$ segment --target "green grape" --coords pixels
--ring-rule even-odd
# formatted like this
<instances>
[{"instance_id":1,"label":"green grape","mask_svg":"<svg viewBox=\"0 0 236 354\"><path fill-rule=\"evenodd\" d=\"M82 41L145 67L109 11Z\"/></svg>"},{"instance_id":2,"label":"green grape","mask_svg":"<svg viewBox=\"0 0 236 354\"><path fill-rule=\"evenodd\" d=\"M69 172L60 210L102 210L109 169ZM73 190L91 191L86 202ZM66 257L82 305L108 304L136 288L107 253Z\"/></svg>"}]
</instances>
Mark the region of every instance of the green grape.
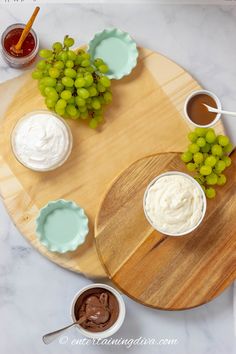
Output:
<instances>
[{"instance_id":1,"label":"green grape","mask_svg":"<svg viewBox=\"0 0 236 354\"><path fill-rule=\"evenodd\" d=\"M75 61L74 59L75 65L80 65L83 60L82 56L81 55L77 55Z\"/></svg>"},{"instance_id":2,"label":"green grape","mask_svg":"<svg viewBox=\"0 0 236 354\"><path fill-rule=\"evenodd\" d=\"M191 161L193 156L191 152L189 151L185 151L187 152L184 152L181 156L182 161L186 163L190 162Z\"/></svg>"},{"instance_id":3,"label":"green grape","mask_svg":"<svg viewBox=\"0 0 236 354\"><path fill-rule=\"evenodd\" d=\"M71 60L67 60L65 64L67 68L73 68L74 66L74 62Z\"/></svg>"},{"instance_id":4,"label":"green grape","mask_svg":"<svg viewBox=\"0 0 236 354\"><path fill-rule=\"evenodd\" d=\"M200 152L198 152L194 154L193 159L195 163L200 164L203 162L203 154Z\"/></svg>"},{"instance_id":5,"label":"green grape","mask_svg":"<svg viewBox=\"0 0 236 354\"><path fill-rule=\"evenodd\" d=\"M63 86L62 82L58 81L56 85L56 87L55 87L57 92L60 93L64 90L64 84Z\"/></svg>"},{"instance_id":6,"label":"green grape","mask_svg":"<svg viewBox=\"0 0 236 354\"><path fill-rule=\"evenodd\" d=\"M87 67L90 66L90 61L86 59L85 59L81 62L81 66L83 67Z\"/></svg>"},{"instance_id":7,"label":"green grape","mask_svg":"<svg viewBox=\"0 0 236 354\"><path fill-rule=\"evenodd\" d=\"M64 67L64 63L61 61L56 61L53 65L53 67L58 68L56 69L62 70Z\"/></svg>"},{"instance_id":8,"label":"green grape","mask_svg":"<svg viewBox=\"0 0 236 354\"><path fill-rule=\"evenodd\" d=\"M77 55L82 56L84 53L85 55L85 50L80 48L80 49L77 50Z\"/></svg>"},{"instance_id":9,"label":"green grape","mask_svg":"<svg viewBox=\"0 0 236 354\"><path fill-rule=\"evenodd\" d=\"M204 176L210 175L212 172L212 168L209 166L204 165L200 167L200 174Z\"/></svg>"},{"instance_id":10,"label":"green grape","mask_svg":"<svg viewBox=\"0 0 236 354\"><path fill-rule=\"evenodd\" d=\"M90 128L95 129L96 129L98 125L98 121L95 119L91 119L89 123Z\"/></svg>"},{"instance_id":11,"label":"green grape","mask_svg":"<svg viewBox=\"0 0 236 354\"><path fill-rule=\"evenodd\" d=\"M217 156L221 156L223 153L222 147L220 145L216 144L214 144L211 149L212 154Z\"/></svg>"},{"instance_id":12,"label":"green grape","mask_svg":"<svg viewBox=\"0 0 236 354\"><path fill-rule=\"evenodd\" d=\"M105 103L110 103L112 100L112 93L108 91L106 92L105 92L103 96Z\"/></svg>"},{"instance_id":13,"label":"green grape","mask_svg":"<svg viewBox=\"0 0 236 354\"><path fill-rule=\"evenodd\" d=\"M46 69L46 65L47 65L45 60L40 60L37 64L37 69L40 70L45 70Z\"/></svg>"},{"instance_id":14,"label":"green grape","mask_svg":"<svg viewBox=\"0 0 236 354\"><path fill-rule=\"evenodd\" d=\"M226 165L224 161L220 160L216 162L215 167L215 171L218 173L220 173L224 171L226 167Z\"/></svg>"},{"instance_id":15,"label":"green grape","mask_svg":"<svg viewBox=\"0 0 236 354\"><path fill-rule=\"evenodd\" d=\"M74 80L72 78L68 77L63 77L62 80L62 84L67 87L73 87L74 85Z\"/></svg>"},{"instance_id":16,"label":"green grape","mask_svg":"<svg viewBox=\"0 0 236 354\"><path fill-rule=\"evenodd\" d=\"M227 179L225 175L223 174L219 174L218 177L217 184L220 185L224 185L226 183Z\"/></svg>"},{"instance_id":17,"label":"green grape","mask_svg":"<svg viewBox=\"0 0 236 354\"><path fill-rule=\"evenodd\" d=\"M89 93L87 89L83 88L79 88L77 89L77 93L81 98L85 99L89 97Z\"/></svg>"},{"instance_id":18,"label":"green grape","mask_svg":"<svg viewBox=\"0 0 236 354\"><path fill-rule=\"evenodd\" d=\"M94 73L95 72L95 68L93 66L90 66L86 67L86 70L91 73Z\"/></svg>"},{"instance_id":19,"label":"green grape","mask_svg":"<svg viewBox=\"0 0 236 354\"><path fill-rule=\"evenodd\" d=\"M86 83L84 78L82 77L80 78L78 78L76 79L74 84L76 88L80 88L84 87Z\"/></svg>"},{"instance_id":20,"label":"green grape","mask_svg":"<svg viewBox=\"0 0 236 354\"><path fill-rule=\"evenodd\" d=\"M223 149L223 150L225 153L229 153L232 152L233 148L233 145L230 143L226 145Z\"/></svg>"},{"instance_id":21,"label":"green grape","mask_svg":"<svg viewBox=\"0 0 236 354\"><path fill-rule=\"evenodd\" d=\"M58 106L56 102L55 108L55 112L59 115L63 116L65 113L65 108Z\"/></svg>"},{"instance_id":22,"label":"green grape","mask_svg":"<svg viewBox=\"0 0 236 354\"><path fill-rule=\"evenodd\" d=\"M53 43L53 47L52 45L53 50L57 53L61 52L63 48L62 44L60 42L57 42Z\"/></svg>"},{"instance_id":23,"label":"green grape","mask_svg":"<svg viewBox=\"0 0 236 354\"><path fill-rule=\"evenodd\" d=\"M82 55L83 59L85 60L89 60L91 56L90 55L88 52L84 52Z\"/></svg>"},{"instance_id":24,"label":"green grape","mask_svg":"<svg viewBox=\"0 0 236 354\"><path fill-rule=\"evenodd\" d=\"M204 137L206 135L207 131L207 130L208 129L204 128L197 127L197 129L196 127L194 131L198 137Z\"/></svg>"},{"instance_id":25,"label":"green grape","mask_svg":"<svg viewBox=\"0 0 236 354\"><path fill-rule=\"evenodd\" d=\"M104 97L99 95L98 97L97 97L100 102L102 105L106 104L105 99L104 101Z\"/></svg>"},{"instance_id":26,"label":"green grape","mask_svg":"<svg viewBox=\"0 0 236 354\"><path fill-rule=\"evenodd\" d=\"M205 162L204 162L206 166L214 167L217 161L215 157L213 156L208 156L207 158L206 156Z\"/></svg>"},{"instance_id":27,"label":"green grape","mask_svg":"<svg viewBox=\"0 0 236 354\"><path fill-rule=\"evenodd\" d=\"M99 66L104 65L104 61L100 58L96 58L94 61L94 65L98 68Z\"/></svg>"},{"instance_id":28,"label":"green grape","mask_svg":"<svg viewBox=\"0 0 236 354\"><path fill-rule=\"evenodd\" d=\"M86 103L86 101L82 98L78 96L78 97L75 98L76 103L78 107L84 107Z\"/></svg>"},{"instance_id":29,"label":"green grape","mask_svg":"<svg viewBox=\"0 0 236 354\"><path fill-rule=\"evenodd\" d=\"M66 100L70 100L72 96L72 95L71 91L67 90L63 90L60 95L62 99Z\"/></svg>"},{"instance_id":30,"label":"green grape","mask_svg":"<svg viewBox=\"0 0 236 354\"><path fill-rule=\"evenodd\" d=\"M53 99L51 100L57 101L59 97L57 92L55 88L51 87L46 87L44 91L48 98Z\"/></svg>"},{"instance_id":31,"label":"green grape","mask_svg":"<svg viewBox=\"0 0 236 354\"><path fill-rule=\"evenodd\" d=\"M228 137L223 135L219 135L218 138L218 143L223 147L227 146L229 143L230 142Z\"/></svg>"},{"instance_id":32,"label":"green grape","mask_svg":"<svg viewBox=\"0 0 236 354\"><path fill-rule=\"evenodd\" d=\"M64 75L67 77L69 77L73 79L74 78L76 78L77 74L77 73L74 69L70 68L66 68L64 71Z\"/></svg>"},{"instance_id":33,"label":"green grape","mask_svg":"<svg viewBox=\"0 0 236 354\"><path fill-rule=\"evenodd\" d=\"M85 85L86 87L90 87L93 83L93 76L91 74L87 74L84 79L85 81Z\"/></svg>"},{"instance_id":34,"label":"green grape","mask_svg":"<svg viewBox=\"0 0 236 354\"><path fill-rule=\"evenodd\" d=\"M64 44L64 46L68 47L68 48L73 46L74 44L74 39L69 37L70 36L65 36L63 44Z\"/></svg>"},{"instance_id":35,"label":"green grape","mask_svg":"<svg viewBox=\"0 0 236 354\"><path fill-rule=\"evenodd\" d=\"M203 147L202 146L200 150L204 153L208 153L210 151L211 147L212 146L208 143L206 143Z\"/></svg>"},{"instance_id":36,"label":"green grape","mask_svg":"<svg viewBox=\"0 0 236 354\"><path fill-rule=\"evenodd\" d=\"M90 97L98 96L97 95L98 93L96 87L94 86L92 86L88 88L88 90Z\"/></svg>"},{"instance_id":37,"label":"green grape","mask_svg":"<svg viewBox=\"0 0 236 354\"><path fill-rule=\"evenodd\" d=\"M60 72L57 68L53 68L53 67L49 69L49 73L50 77L54 78L58 78L60 76Z\"/></svg>"},{"instance_id":38,"label":"green grape","mask_svg":"<svg viewBox=\"0 0 236 354\"><path fill-rule=\"evenodd\" d=\"M41 71L37 70L36 70L32 72L32 78L38 80L42 78L43 77L43 73Z\"/></svg>"},{"instance_id":39,"label":"green grape","mask_svg":"<svg viewBox=\"0 0 236 354\"><path fill-rule=\"evenodd\" d=\"M40 84L38 85L41 95L42 93L42 96L46 97L45 91L45 87L44 84Z\"/></svg>"},{"instance_id":40,"label":"green grape","mask_svg":"<svg viewBox=\"0 0 236 354\"><path fill-rule=\"evenodd\" d=\"M61 52L58 57L59 60L65 63L67 61L68 57L67 52Z\"/></svg>"},{"instance_id":41,"label":"green grape","mask_svg":"<svg viewBox=\"0 0 236 354\"><path fill-rule=\"evenodd\" d=\"M53 109L55 107L56 101L48 97L46 99L45 97L45 102L46 106L50 109Z\"/></svg>"},{"instance_id":42,"label":"green grape","mask_svg":"<svg viewBox=\"0 0 236 354\"><path fill-rule=\"evenodd\" d=\"M73 117L77 117L79 116L79 112L78 111L74 105L69 104L69 106L68 104L66 108L66 112L69 116Z\"/></svg>"},{"instance_id":43,"label":"green grape","mask_svg":"<svg viewBox=\"0 0 236 354\"><path fill-rule=\"evenodd\" d=\"M104 76L102 76L99 81L100 81L100 82L103 86L107 88L110 87L111 83L110 79L108 77Z\"/></svg>"},{"instance_id":44,"label":"green grape","mask_svg":"<svg viewBox=\"0 0 236 354\"><path fill-rule=\"evenodd\" d=\"M189 162L189 164L188 162L186 166L188 170L192 172L195 171L196 167L196 164L195 164L191 162Z\"/></svg>"},{"instance_id":45,"label":"green grape","mask_svg":"<svg viewBox=\"0 0 236 354\"><path fill-rule=\"evenodd\" d=\"M105 92L106 90L106 88L99 82L97 85L97 90L100 92Z\"/></svg>"},{"instance_id":46,"label":"green grape","mask_svg":"<svg viewBox=\"0 0 236 354\"><path fill-rule=\"evenodd\" d=\"M92 100L92 107L96 110L101 108L101 104L99 100L95 98L95 99Z\"/></svg>"},{"instance_id":47,"label":"green grape","mask_svg":"<svg viewBox=\"0 0 236 354\"><path fill-rule=\"evenodd\" d=\"M200 148L199 147L196 143L193 143L189 145L188 150L192 153L194 154L195 153L199 152Z\"/></svg>"},{"instance_id":48,"label":"green grape","mask_svg":"<svg viewBox=\"0 0 236 354\"><path fill-rule=\"evenodd\" d=\"M188 140L189 138L190 142L196 142L197 138L198 138L197 134L193 131L191 131L188 135Z\"/></svg>"},{"instance_id":49,"label":"green grape","mask_svg":"<svg viewBox=\"0 0 236 354\"><path fill-rule=\"evenodd\" d=\"M56 104L57 107L60 108L65 108L67 104L66 100L62 99L59 99Z\"/></svg>"},{"instance_id":50,"label":"green grape","mask_svg":"<svg viewBox=\"0 0 236 354\"><path fill-rule=\"evenodd\" d=\"M108 66L104 64L102 66L101 64L98 68L100 72L104 74L108 72L109 70Z\"/></svg>"},{"instance_id":51,"label":"green grape","mask_svg":"<svg viewBox=\"0 0 236 354\"><path fill-rule=\"evenodd\" d=\"M206 193L207 198L211 199L215 197L216 196L216 192L214 188L210 187L211 188L207 188L205 191L205 195Z\"/></svg>"},{"instance_id":52,"label":"green grape","mask_svg":"<svg viewBox=\"0 0 236 354\"><path fill-rule=\"evenodd\" d=\"M196 144L200 147L204 147L206 145L206 141L203 137L199 137L196 142Z\"/></svg>"},{"instance_id":53,"label":"green grape","mask_svg":"<svg viewBox=\"0 0 236 354\"><path fill-rule=\"evenodd\" d=\"M74 51L70 50L67 52L68 57L68 61L69 60L75 61L77 56L76 57L76 53Z\"/></svg>"},{"instance_id":54,"label":"green grape","mask_svg":"<svg viewBox=\"0 0 236 354\"><path fill-rule=\"evenodd\" d=\"M228 156L222 156L221 159L222 160L225 162L226 167L229 167L231 165L232 161L230 157Z\"/></svg>"},{"instance_id":55,"label":"green grape","mask_svg":"<svg viewBox=\"0 0 236 354\"><path fill-rule=\"evenodd\" d=\"M208 130L205 137L207 143L211 144L215 142L216 138L215 132L211 130Z\"/></svg>"},{"instance_id":56,"label":"green grape","mask_svg":"<svg viewBox=\"0 0 236 354\"><path fill-rule=\"evenodd\" d=\"M88 111L86 106L81 106L83 107L79 107L80 112L86 113L87 112L88 114Z\"/></svg>"},{"instance_id":57,"label":"green grape","mask_svg":"<svg viewBox=\"0 0 236 354\"><path fill-rule=\"evenodd\" d=\"M217 184L218 178L218 176L214 173L212 172L211 174L206 176L206 183L209 185L213 185Z\"/></svg>"},{"instance_id":58,"label":"green grape","mask_svg":"<svg viewBox=\"0 0 236 354\"><path fill-rule=\"evenodd\" d=\"M51 77L45 77L41 79L41 84L42 82L45 86L50 87L55 87L56 85L56 79Z\"/></svg>"},{"instance_id":59,"label":"green grape","mask_svg":"<svg viewBox=\"0 0 236 354\"><path fill-rule=\"evenodd\" d=\"M49 59L52 55L52 51L47 49L43 49L39 51L39 56L45 59Z\"/></svg>"},{"instance_id":60,"label":"green grape","mask_svg":"<svg viewBox=\"0 0 236 354\"><path fill-rule=\"evenodd\" d=\"M69 104L76 105L75 99L76 98L72 96L69 100L67 100L68 105Z\"/></svg>"}]
</instances>

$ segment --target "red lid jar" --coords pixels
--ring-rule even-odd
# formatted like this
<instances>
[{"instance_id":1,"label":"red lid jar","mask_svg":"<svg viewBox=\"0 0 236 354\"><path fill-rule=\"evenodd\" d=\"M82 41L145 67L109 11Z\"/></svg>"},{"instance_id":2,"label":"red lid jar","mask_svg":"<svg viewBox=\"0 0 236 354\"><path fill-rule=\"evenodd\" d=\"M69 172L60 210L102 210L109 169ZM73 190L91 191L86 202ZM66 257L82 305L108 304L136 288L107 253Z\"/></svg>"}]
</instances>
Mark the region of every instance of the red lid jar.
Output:
<instances>
[{"instance_id":1,"label":"red lid jar","mask_svg":"<svg viewBox=\"0 0 236 354\"><path fill-rule=\"evenodd\" d=\"M20 37L22 32L26 25L17 23L10 26L4 31L2 35L1 40L2 51L3 57L9 66L20 69L29 66L36 58L38 52L39 46L39 41L35 31L31 29L24 42L22 46L22 53L18 54L13 53L10 49L12 45L16 45Z\"/></svg>"}]
</instances>

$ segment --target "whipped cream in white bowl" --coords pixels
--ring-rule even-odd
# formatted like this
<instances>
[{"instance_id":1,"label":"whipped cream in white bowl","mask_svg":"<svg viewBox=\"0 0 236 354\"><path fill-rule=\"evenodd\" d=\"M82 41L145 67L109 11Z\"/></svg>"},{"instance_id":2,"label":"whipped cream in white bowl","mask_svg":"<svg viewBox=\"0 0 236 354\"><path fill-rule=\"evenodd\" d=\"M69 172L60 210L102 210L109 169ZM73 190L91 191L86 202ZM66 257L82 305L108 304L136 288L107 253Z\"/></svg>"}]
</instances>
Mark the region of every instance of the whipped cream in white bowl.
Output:
<instances>
[{"instance_id":1,"label":"whipped cream in white bowl","mask_svg":"<svg viewBox=\"0 0 236 354\"><path fill-rule=\"evenodd\" d=\"M201 223L205 215L207 202L204 191L195 179L184 173L176 171L169 171L158 176L149 184L144 194L143 203L144 212L147 219L154 229L169 236L183 236L195 230Z\"/></svg>"},{"instance_id":2,"label":"whipped cream in white bowl","mask_svg":"<svg viewBox=\"0 0 236 354\"><path fill-rule=\"evenodd\" d=\"M46 110L30 112L24 116L18 121L11 134L11 143L13 152L17 160L29 169L40 172L53 170L63 164L70 155L73 143L72 135L69 126L58 115Z\"/></svg>"}]
</instances>

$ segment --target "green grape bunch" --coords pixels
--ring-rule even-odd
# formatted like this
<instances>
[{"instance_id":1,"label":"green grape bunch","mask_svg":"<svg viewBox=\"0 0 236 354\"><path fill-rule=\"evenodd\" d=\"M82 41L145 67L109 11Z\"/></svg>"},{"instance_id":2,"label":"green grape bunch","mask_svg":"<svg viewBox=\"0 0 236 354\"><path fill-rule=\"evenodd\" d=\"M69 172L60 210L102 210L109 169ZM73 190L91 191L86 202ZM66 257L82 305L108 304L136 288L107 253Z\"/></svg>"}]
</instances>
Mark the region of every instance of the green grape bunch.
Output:
<instances>
[{"instance_id":1,"label":"green grape bunch","mask_svg":"<svg viewBox=\"0 0 236 354\"><path fill-rule=\"evenodd\" d=\"M36 68L32 74L32 78L38 80L38 87L43 97L45 97L45 103L48 108L64 118L70 118L76 120L88 120L90 128L96 129L100 123L104 122L104 107L108 104L112 102L111 81L106 75L109 69L102 59L98 58L93 61L89 53L82 49L75 51L70 49L74 44L74 39L65 35L63 43L57 42L54 43L51 50L47 49L40 50L39 54L42 59L37 64Z\"/></svg>"},{"instance_id":2,"label":"green grape bunch","mask_svg":"<svg viewBox=\"0 0 236 354\"><path fill-rule=\"evenodd\" d=\"M195 130L190 132L188 136L190 143L187 150L181 156L182 161L186 164L187 169L191 172L195 174L194 178L202 187L207 197L211 199L216 196L216 191L214 185L222 186L226 183L227 179L223 172L230 166L232 162L228 154L233 150L233 146L228 137L224 135L216 135L214 129L210 128L195 128Z\"/></svg>"}]
</instances>

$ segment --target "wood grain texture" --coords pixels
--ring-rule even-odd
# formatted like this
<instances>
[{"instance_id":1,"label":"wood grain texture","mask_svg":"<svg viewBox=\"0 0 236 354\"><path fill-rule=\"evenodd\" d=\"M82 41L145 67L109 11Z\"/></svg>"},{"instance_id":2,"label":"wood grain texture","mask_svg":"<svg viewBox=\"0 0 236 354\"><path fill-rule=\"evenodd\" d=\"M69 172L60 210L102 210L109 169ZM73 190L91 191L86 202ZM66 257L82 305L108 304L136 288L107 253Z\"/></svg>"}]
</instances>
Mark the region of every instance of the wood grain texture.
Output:
<instances>
[{"instance_id":1,"label":"wood grain texture","mask_svg":"<svg viewBox=\"0 0 236 354\"><path fill-rule=\"evenodd\" d=\"M134 163L123 172L114 182L103 199L96 219L95 232L95 238L99 256L110 279L126 294L135 300L147 306L169 310L179 310L191 308L210 301L234 281L236 274L236 153L232 155L233 165L225 171L229 181L225 186L217 188L217 197L213 200L208 200L206 215L202 223L194 232L182 237L169 237L154 230L146 220L143 210L143 195L148 184L160 173L175 170L186 172L185 167L177 153L165 153L146 157Z\"/></svg>"},{"instance_id":2,"label":"wood grain texture","mask_svg":"<svg viewBox=\"0 0 236 354\"><path fill-rule=\"evenodd\" d=\"M10 141L10 136L12 129L20 117L26 113L39 109L45 109L44 101L38 90L36 82L32 80L30 71L17 79L12 80L0 86L1 101L8 103L8 108L1 106L0 117L0 192L8 211L16 225L24 236L34 247L51 260L64 267L77 272L81 272L91 277L103 277L105 274L98 258L93 238L94 222L100 200L110 183L120 172L134 161L151 153L170 151L182 151L186 146L186 135L189 129L182 116L183 105L187 95L192 91L200 88L197 82L183 69L168 59L158 54L145 49L141 49L138 64L130 76L112 83L114 98L112 105L107 109L106 114L107 121L99 131L94 131L88 128L85 124L68 121L73 133L74 145L72 153L65 165L54 171L45 173L38 173L30 171L18 163L11 152ZM35 219L40 209L51 200L60 198L71 199L78 203L84 208L90 220L90 232L85 243L74 252L70 252L63 255L49 252L44 246L40 244L35 235ZM218 123L218 129L222 131L222 126Z\"/></svg>"}]
</instances>

